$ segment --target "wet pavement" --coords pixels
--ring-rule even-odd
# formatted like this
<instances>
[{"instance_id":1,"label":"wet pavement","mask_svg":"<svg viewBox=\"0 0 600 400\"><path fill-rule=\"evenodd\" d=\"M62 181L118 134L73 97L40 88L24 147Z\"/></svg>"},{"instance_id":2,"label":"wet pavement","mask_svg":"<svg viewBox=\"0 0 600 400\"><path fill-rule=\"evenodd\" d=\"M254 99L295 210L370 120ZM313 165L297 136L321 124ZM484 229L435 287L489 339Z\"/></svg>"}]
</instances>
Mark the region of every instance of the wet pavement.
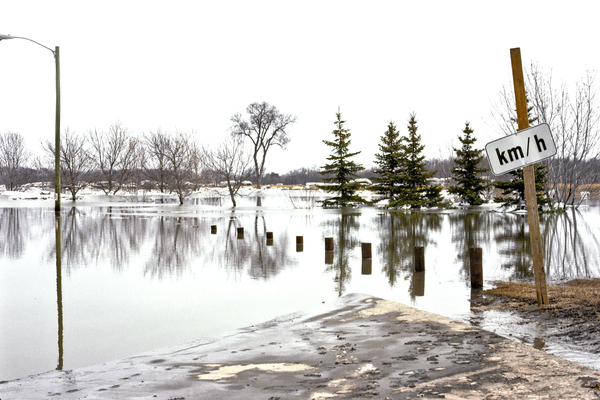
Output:
<instances>
[{"instance_id":1,"label":"wet pavement","mask_svg":"<svg viewBox=\"0 0 600 400\"><path fill-rule=\"evenodd\" d=\"M396 399L431 398L462 399L542 399L600 399L600 372L576 364L464 323L397 303L354 293L311 312L285 316L260 325L244 328L214 340L206 340L99 365L68 371L56 371L12 381L0 383L0 399L213 399L348 399L363 398Z\"/></svg>"}]
</instances>

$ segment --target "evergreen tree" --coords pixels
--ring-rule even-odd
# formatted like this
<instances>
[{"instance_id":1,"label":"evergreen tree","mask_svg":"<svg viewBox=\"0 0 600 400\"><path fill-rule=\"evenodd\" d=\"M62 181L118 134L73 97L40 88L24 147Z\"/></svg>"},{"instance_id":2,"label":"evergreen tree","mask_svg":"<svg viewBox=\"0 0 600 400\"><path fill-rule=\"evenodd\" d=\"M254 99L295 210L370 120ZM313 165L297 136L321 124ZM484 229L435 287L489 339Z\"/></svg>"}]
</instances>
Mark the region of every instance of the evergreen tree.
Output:
<instances>
[{"instance_id":1,"label":"evergreen tree","mask_svg":"<svg viewBox=\"0 0 600 400\"><path fill-rule=\"evenodd\" d=\"M509 172L512 177L509 182L495 181L494 186L502 190L502 195L507 197L495 197L494 201L502 204L503 207L514 206L518 206L525 203L525 188L523 174L523 168ZM534 169L536 196L539 212L547 205L552 208L553 203L552 198L547 195L546 188L548 180L547 175L548 171L546 166L541 164L535 164Z\"/></svg>"},{"instance_id":2,"label":"evergreen tree","mask_svg":"<svg viewBox=\"0 0 600 400\"><path fill-rule=\"evenodd\" d=\"M417 123L416 116L413 112L410 116L408 124L408 136L402 138L400 148L400 160L402 164L401 185L398 189L397 195L390 201L388 207L410 206L412 208L419 208L423 206L432 207L442 205L441 186L437 185L429 185L428 180L434 176L437 171L428 172L425 161L425 156L422 154L425 146L421 144L421 137L417 132L418 128Z\"/></svg>"},{"instance_id":3,"label":"evergreen tree","mask_svg":"<svg viewBox=\"0 0 600 400\"><path fill-rule=\"evenodd\" d=\"M337 121L335 121L336 129L332 132L334 136L334 141L323 140L324 143L332 148L332 154L326 159L331 162L321 167L320 175L327 176L321 179L334 185L322 187L327 192L337 193L336 197L330 198L322 201L323 207L345 207L353 205L357 203L366 203L367 201L355 194L361 185L353 180L358 177L357 173L363 170L363 166L350 159L361 152L350 153L349 149L350 141L350 131L343 127L345 121L341 120L341 115L338 111L337 115Z\"/></svg>"},{"instance_id":4,"label":"evergreen tree","mask_svg":"<svg viewBox=\"0 0 600 400\"><path fill-rule=\"evenodd\" d=\"M474 148L474 144L477 139L472 136L473 131L470 127L467 121L463 132L464 136L459 136L459 140L462 144L462 148L458 149L454 148L456 155L455 163L456 165L452 170L453 178L458 184L448 188L448 192L459 196L470 205L479 205L483 203L483 199L480 196L490 185L486 179L480 176L489 169L480 167L480 164L484 158L482 149L478 149Z\"/></svg>"},{"instance_id":5,"label":"evergreen tree","mask_svg":"<svg viewBox=\"0 0 600 400\"><path fill-rule=\"evenodd\" d=\"M377 176L372 180L380 185L375 187L377 192L384 195L387 198L393 198L399 191L402 184L402 167L401 152L402 138L393 122L390 121L387 130L381 138L381 142L379 146L380 153L375 154L376 159L375 163L378 167L373 171Z\"/></svg>"}]
</instances>

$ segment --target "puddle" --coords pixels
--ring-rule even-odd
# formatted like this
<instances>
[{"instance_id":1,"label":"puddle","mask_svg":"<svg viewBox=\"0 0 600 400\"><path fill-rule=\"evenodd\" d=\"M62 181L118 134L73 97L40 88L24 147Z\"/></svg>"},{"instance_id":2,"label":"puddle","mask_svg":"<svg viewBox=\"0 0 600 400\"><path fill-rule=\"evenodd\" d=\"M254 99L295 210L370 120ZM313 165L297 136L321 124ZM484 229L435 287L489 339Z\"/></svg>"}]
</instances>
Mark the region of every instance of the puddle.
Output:
<instances>
[{"instance_id":1,"label":"puddle","mask_svg":"<svg viewBox=\"0 0 600 400\"><path fill-rule=\"evenodd\" d=\"M547 327L541 322L533 322L525 320L519 316L507 311L493 310L487 310L474 312L468 318L468 320L462 319L463 322L467 322L481 328L495 333L503 337L520 342L533 347L537 349L594 369L600 370L600 355L594 353L592 349L586 349L585 343L567 343L551 334L555 332L555 328Z\"/></svg>"}]
</instances>

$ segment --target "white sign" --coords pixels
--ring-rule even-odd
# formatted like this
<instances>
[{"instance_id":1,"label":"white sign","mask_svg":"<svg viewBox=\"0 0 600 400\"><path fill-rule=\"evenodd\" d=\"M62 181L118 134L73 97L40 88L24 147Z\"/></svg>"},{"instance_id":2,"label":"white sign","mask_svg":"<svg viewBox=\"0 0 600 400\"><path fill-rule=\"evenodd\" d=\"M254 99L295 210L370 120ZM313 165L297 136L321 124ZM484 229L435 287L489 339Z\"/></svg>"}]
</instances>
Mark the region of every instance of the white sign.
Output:
<instances>
[{"instance_id":1,"label":"white sign","mask_svg":"<svg viewBox=\"0 0 600 400\"><path fill-rule=\"evenodd\" d=\"M544 123L531 128L526 129L486 144L485 148L490 164L492 171L495 175L501 175L512 170L533 164L556 154L556 147L548 125Z\"/></svg>"}]
</instances>

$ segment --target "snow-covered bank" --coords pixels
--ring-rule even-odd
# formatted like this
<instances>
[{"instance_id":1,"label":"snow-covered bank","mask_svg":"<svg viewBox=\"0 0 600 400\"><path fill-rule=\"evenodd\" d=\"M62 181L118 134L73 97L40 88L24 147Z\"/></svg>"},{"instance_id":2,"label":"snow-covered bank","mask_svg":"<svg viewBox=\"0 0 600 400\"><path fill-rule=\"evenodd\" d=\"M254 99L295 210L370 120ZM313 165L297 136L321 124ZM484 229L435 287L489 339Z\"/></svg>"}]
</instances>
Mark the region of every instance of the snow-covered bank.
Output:
<instances>
[{"instance_id":1,"label":"snow-covered bank","mask_svg":"<svg viewBox=\"0 0 600 400\"><path fill-rule=\"evenodd\" d=\"M238 206L244 208L256 206L256 198L262 198L262 208L293 209L307 209L321 207L320 201L334 196L315 185L295 186L268 185L259 190L252 186L243 186L239 189L236 199ZM158 190L122 190L115 194L106 195L101 189L85 188L78 192L75 202L68 193L63 193L61 199L63 206L92 205L101 205L119 203L127 203L131 205L163 204L178 205L179 201L176 193L162 193ZM24 191L5 191L0 194L0 206L50 206L54 199L54 192L32 187ZM185 205L200 205L210 207L224 208L233 207L227 187L202 187L186 197L184 201ZM523 211L515 207L507 209L501 208L500 203L488 202L478 206L471 206L461 203L457 197L443 190L441 194L450 208L469 209L476 211L493 211L518 213ZM382 199L381 195L369 190L362 190L355 193L368 201L373 201L373 207L385 208L388 203L388 199ZM435 211L439 208L421 209ZM409 206L398 210L410 210Z\"/></svg>"}]
</instances>

